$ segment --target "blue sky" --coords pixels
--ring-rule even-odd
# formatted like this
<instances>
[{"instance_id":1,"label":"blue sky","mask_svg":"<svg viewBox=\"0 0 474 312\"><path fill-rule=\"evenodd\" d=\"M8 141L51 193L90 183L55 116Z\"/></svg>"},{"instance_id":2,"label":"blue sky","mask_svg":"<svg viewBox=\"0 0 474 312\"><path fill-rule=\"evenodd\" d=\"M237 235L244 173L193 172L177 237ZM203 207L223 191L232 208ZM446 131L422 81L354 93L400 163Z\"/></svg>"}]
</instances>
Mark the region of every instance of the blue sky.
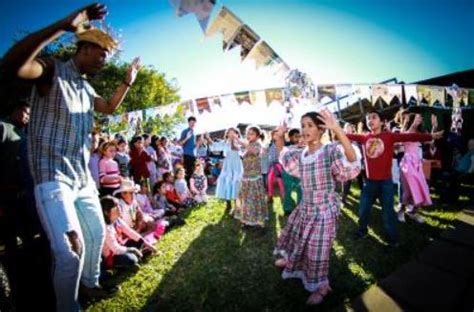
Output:
<instances>
[{"instance_id":1,"label":"blue sky","mask_svg":"<svg viewBox=\"0 0 474 312\"><path fill-rule=\"evenodd\" d=\"M337 0L311 1L227 0L218 2L213 14L215 16L220 6L225 5L271 45L274 49L289 65L309 74L316 83L374 83L393 77L408 82L474 68L474 0L442 0L438 1L420 0L378 0ZM144 63L153 65L168 77L177 79L183 98L192 98L282 85L282 79L265 70L256 71L250 62L241 63L237 49L223 54L219 35L205 39L195 18L190 15L178 18L168 0L104 0L110 11L106 22L122 35L122 58L129 61L135 56L141 56ZM68 1L48 0L16 0L0 3L0 54L4 54L15 38L19 38L22 31L34 31L68 14L73 10L89 3L81 0Z\"/></svg>"}]
</instances>

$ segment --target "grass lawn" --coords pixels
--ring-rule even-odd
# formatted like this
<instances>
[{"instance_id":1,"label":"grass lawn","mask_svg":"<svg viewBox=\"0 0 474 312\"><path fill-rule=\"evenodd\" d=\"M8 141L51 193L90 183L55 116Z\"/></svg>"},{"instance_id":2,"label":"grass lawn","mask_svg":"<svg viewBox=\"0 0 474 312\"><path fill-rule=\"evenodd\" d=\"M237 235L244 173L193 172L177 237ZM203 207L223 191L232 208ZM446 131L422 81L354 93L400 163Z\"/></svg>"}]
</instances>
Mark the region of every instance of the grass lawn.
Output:
<instances>
[{"instance_id":1,"label":"grass lawn","mask_svg":"<svg viewBox=\"0 0 474 312\"><path fill-rule=\"evenodd\" d=\"M280 202L276 199L271 211L269 228L264 236L252 230L242 230L238 222L225 213L225 204L216 200L187 212L185 225L174 229L164 236L158 244L159 254L149 258L138 273L125 272L114 277L114 282L120 285L121 290L111 298L90 304L87 311L291 311L304 310L308 294L298 280L282 280L279 272L273 265L272 251L285 220ZM353 241L351 237L356 228L359 191L353 188L353 195L349 197L350 204L342 208L337 237L331 254L330 279L333 290L318 310L330 310L350 301L380 279L388 275L399 266L415 256L445 229L451 225L458 212L434 206L422 213L426 218L426 224L416 224L407 218L407 223L399 224L401 247L388 253L383 246L380 206L373 208L369 237L359 241Z\"/></svg>"}]
</instances>

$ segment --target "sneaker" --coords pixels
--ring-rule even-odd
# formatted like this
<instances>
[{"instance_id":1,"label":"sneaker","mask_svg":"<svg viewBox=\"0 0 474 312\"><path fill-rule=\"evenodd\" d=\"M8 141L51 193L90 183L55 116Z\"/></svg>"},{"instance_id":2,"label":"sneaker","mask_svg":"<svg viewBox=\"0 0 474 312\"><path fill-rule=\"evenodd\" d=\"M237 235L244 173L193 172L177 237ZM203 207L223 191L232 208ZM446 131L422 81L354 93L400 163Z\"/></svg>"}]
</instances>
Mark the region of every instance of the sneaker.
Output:
<instances>
[{"instance_id":1,"label":"sneaker","mask_svg":"<svg viewBox=\"0 0 474 312\"><path fill-rule=\"evenodd\" d=\"M91 288L87 287L82 284L80 284L79 292L79 296L82 300L87 301L94 300L94 299L98 300L103 299L109 296L109 293L101 287L97 287Z\"/></svg>"},{"instance_id":2,"label":"sneaker","mask_svg":"<svg viewBox=\"0 0 474 312\"><path fill-rule=\"evenodd\" d=\"M408 216L416 222L420 224L422 224L426 221L424 219L420 214L416 213L407 213Z\"/></svg>"},{"instance_id":3,"label":"sneaker","mask_svg":"<svg viewBox=\"0 0 474 312\"><path fill-rule=\"evenodd\" d=\"M405 220L405 215L404 211L400 210L401 211L398 211L397 215L398 221L403 223L407 220Z\"/></svg>"}]
</instances>

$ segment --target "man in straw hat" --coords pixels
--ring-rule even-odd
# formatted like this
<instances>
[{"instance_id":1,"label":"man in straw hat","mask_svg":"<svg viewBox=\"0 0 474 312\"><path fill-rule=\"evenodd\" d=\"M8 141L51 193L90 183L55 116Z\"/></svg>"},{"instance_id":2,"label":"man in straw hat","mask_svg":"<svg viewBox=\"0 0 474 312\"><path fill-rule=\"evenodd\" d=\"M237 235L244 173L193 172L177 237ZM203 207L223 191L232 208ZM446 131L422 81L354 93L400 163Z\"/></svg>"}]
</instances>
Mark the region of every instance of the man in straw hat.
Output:
<instances>
[{"instance_id":1,"label":"man in straw hat","mask_svg":"<svg viewBox=\"0 0 474 312\"><path fill-rule=\"evenodd\" d=\"M53 280L56 296L57 311L79 311L78 299L79 285L86 295L105 295L99 285L100 259L104 238L104 221L95 186L87 165L89 160L90 135L93 125L93 110L104 113L112 113L121 103L135 79L140 66L139 58L135 59L112 97L106 100L97 95L84 76L96 74L105 64L107 57L117 46L117 42L108 34L98 29L88 29L84 27L89 21L103 19L107 12L105 6L100 4L94 4L83 8L47 27L29 35L15 44L4 57L4 69L6 74L33 81L31 118L28 136L29 162L35 184L35 191L38 213L45 231L50 241L53 257ZM42 48L66 32L76 32L78 41L76 54L67 62L37 57Z\"/></svg>"}]
</instances>

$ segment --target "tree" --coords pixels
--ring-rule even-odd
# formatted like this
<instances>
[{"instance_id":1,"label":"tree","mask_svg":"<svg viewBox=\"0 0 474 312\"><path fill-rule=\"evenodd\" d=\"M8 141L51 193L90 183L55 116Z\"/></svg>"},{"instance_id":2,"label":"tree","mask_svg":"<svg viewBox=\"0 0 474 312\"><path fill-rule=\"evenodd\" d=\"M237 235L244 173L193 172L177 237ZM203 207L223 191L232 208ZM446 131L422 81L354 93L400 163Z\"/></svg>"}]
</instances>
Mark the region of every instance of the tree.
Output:
<instances>
[{"instance_id":1,"label":"tree","mask_svg":"<svg viewBox=\"0 0 474 312\"><path fill-rule=\"evenodd\" d=\"M164 74L159 72L151 66L146 66L141 69L133 85L130 89L124 101L115 113L117 114L159 106L179 101L178 88L175 83L167 81ZM105 98L109 98L115 91L117 87L123 80L126 74L126 71L130 64L126 62L115 62L109 62L96 77L90 81L97 93Z\"/></svg>"}]
</instances>

